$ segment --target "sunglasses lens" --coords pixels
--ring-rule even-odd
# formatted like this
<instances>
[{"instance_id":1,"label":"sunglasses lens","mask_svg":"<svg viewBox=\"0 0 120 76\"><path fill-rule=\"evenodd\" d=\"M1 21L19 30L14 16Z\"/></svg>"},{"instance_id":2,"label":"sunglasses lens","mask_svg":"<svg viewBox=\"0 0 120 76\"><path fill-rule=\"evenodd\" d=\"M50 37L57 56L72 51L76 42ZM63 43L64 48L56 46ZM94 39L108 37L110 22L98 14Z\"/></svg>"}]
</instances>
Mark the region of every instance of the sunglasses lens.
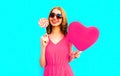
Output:
<instances>
[{"instance_id":1,"label":"sunglasses lens","mask_svg":"<svg viewBox=\"0 0 120 76\"><path fill-rule=\"evenodd\" d=\"M61 14L57 14L57 18L60 18L58 19L62 18L62 15Z\"/></svg>"},{"instance_id":2,"label":"sunglasses lens","mask_svg":"<svg viewBox=\"0 0 120 76\"><path fill-rule=\"evenodd\" d=\"M53 18L55 15L55 13L51 13L50 16L51 17Z\"/></svg>"}]
</instances>

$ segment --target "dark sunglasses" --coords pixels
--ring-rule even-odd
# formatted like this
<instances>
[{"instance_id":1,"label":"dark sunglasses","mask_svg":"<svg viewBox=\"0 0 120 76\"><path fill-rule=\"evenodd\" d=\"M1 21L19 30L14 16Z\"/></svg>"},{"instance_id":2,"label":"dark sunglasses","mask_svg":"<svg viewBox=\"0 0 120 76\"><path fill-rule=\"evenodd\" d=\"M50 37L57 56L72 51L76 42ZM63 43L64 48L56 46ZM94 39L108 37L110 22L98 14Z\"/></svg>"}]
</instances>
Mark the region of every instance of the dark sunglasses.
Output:
<instances>
[{"instance_id":1,"label":"dark sunglasses","mask_svg":"<svg viewBox=\"0 0 120 76\"><path fill-rule=\"evenodd\" d=\"M57 19L61 19L62 17L62 15L60 14L51 13L50 16L52 18L54 18L56 16Z\"/></svg>"}]
</instances>

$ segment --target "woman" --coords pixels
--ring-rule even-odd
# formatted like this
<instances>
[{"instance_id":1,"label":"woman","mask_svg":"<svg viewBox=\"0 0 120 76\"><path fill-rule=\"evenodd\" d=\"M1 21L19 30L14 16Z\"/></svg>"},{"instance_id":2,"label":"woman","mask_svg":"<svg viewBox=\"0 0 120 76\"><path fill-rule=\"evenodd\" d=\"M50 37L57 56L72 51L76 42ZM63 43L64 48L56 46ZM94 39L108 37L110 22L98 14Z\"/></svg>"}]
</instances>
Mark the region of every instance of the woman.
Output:
<instances>
[{"instance_id":1,"label":"woman","mask_svg":"<svg viewBox=\"0 0 120 76\"><path fill-rule=\"evenodd\" d=\"M72 72L71 68L68 63L74 58L79 57L80 53L79 51L72 52L72 48L71 44L68 39L67 34L67 29L68 25L66 17L64 10L60 7L54 7L50 12L48 19L49 24L46 29L47 30L47 34L44 35L41 39L41 53L40 62L41 66L45 68L44 72L44 76L74 76L73 72ZM40 20L46 21L48 20L42 19Z\"/></svg>"}]
</instances>

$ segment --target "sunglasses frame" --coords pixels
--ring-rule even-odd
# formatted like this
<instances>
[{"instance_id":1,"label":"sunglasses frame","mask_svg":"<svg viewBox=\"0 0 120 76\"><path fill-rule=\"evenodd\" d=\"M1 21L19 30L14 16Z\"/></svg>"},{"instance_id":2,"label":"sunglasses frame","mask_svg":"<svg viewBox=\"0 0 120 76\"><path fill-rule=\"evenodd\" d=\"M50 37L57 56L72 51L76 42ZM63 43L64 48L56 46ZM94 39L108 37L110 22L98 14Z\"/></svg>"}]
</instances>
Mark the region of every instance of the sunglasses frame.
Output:
<instances>
[{"instance_id":1,"label":"sunglasses frame","mask_svg":"<svg viewBox=\"0 0 120 76\"><path fill-rule=\"evenodd\" d=\"M57 19L61 19L62 18L62 14L60 14L50 13L50 17L53 18L56 16Z\"/></svg>"}]
</instances>

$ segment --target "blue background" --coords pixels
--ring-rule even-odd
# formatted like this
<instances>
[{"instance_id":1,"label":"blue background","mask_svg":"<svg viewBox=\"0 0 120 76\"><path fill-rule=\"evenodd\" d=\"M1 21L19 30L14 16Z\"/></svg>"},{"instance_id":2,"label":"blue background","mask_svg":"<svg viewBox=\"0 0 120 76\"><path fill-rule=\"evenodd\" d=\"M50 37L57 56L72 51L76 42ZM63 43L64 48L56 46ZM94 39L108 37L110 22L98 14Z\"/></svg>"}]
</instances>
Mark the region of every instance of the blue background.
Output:
<instances>
[{"instance_id":1,"label":"blue background","mask_svg":"<svg viewBox=\"0 0 120 76\"><path fill-rule=\"evenodd\" d=\"M118 0L1 0L0 3L0 76L42 76L43 74L44 69L40 67L39 63L40 51L40 37L45 33L45 29L40 28L38 25L38 20L43 17L47 18L50 11L54 6L59 6L63 7L66 12L69 24L73 21L77 20L78 21L82 23L86 26L94 26L98 28L100 32L100 34L99 38L95 44L81 54L80 58L78 59L73 60L70 64L72 68L75 75L76 76L120 76L120 43L120 33L119 35L120 29L120 1Z\"/></svg>"}]
</instances>

